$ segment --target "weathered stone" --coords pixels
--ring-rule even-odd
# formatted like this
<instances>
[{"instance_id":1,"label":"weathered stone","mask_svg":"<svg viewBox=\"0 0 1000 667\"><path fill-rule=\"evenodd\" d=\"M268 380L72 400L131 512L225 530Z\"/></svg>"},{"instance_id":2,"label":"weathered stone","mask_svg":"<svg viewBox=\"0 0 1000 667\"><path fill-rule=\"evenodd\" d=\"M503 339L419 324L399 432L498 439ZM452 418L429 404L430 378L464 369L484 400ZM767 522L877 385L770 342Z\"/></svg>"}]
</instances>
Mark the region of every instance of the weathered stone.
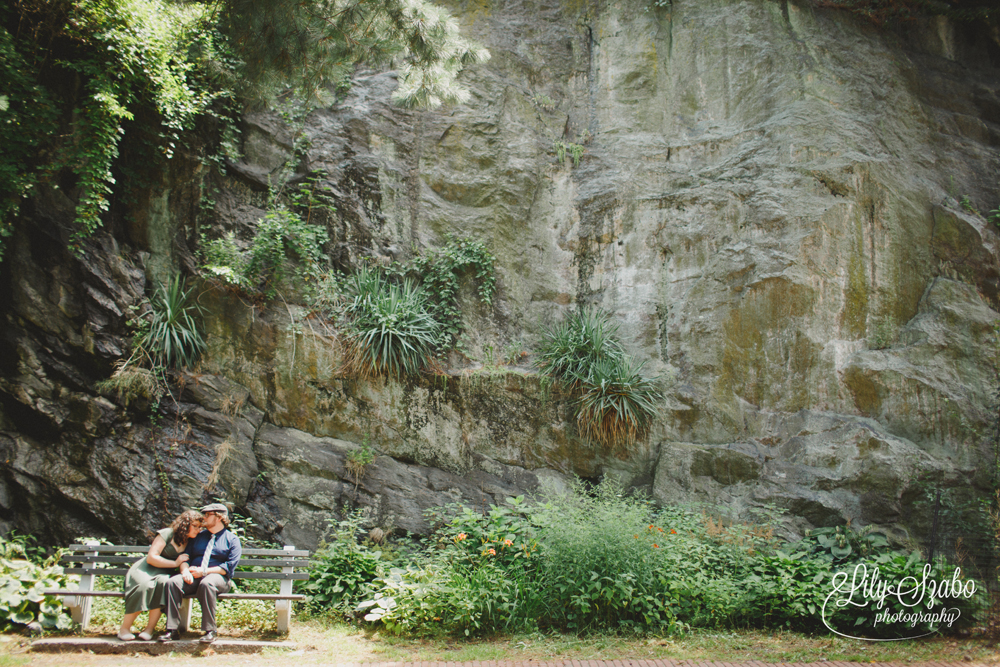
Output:
<instances>
[{"instance_id":1,"label":"weathered stone","mask_svg":"<svg viewBox=\"0 0 1000 667\"><path fill-rule=\"evenodd\" d=\"M788 511L793 519L792 528L800 530L812 526L836 525L850 520L854 525L874 524L891 533L901 518L902 504L911 497L920 482L930 478L943 483L953 464L936 460L910 442L894 436L874 420L828 413L802 412L784 417L773 437L723 445L701 445L690 443L664 443L652 491L659 501L670 502L690 499L725 507L735 519L753 520L754 508L770 504Z\"/></svg>"},{"instance_id":2,"label":"weathered stone","mask_svg":"<svg viewBox=\"0 0 1000 667\"><path fill-rule=\"evenodd\" d=\"M187 376L177 404L166 398L155 421L97 395L92 387L128 349L124 322L146 288L142 266L155 284L179 266L196 267L188 244L200 230L204 171L197 160L178 159L120 232L127 247L101 235L79 260L64 250L75 203L60 191L42 191L18 222L2 272L0 369L0 516L5 524L63 539L83 533L136 537L185 507L222 495L253 516L265 534L313 547L329 519L362 505L381 526L426 531L420 512L443 501L489 502L578 476L615 476L665 502L701 500L727 505L737 517L771 502L793 514L788 531L852 520L894 530L926 530L915 510L924 479L952 490L984 486L976 448L991 418L1000 268L997 231L974 212L995 209L1000 156L1000 93L995 56L998 38L974 27L960 34L946 19L914 23L889 35L841 12L767 0L674 0L667 11L620 3L499 2L478 11L459 8L465 30L491 48L492 60L463 72L470 102L427 112L393 107L394 73L359 71L343 99L304 118L301 156L291 131L271 112L247 117L243 154L218 181L212 233L231 230L245 247L279 177L293 184L308 169L337 208L310 219L328 229L331 266L348 270L370 257L386 263L440 246L450 233L483 240L496 255L499 292L490 308L477 305L467 284L461 300L470 358L456 361L443 376L368 383L344 376L337 332L311 313L293 284L280 303L250 305L220 289L202 291L208 347L199 372ZM648 436L620 458L579 439L571 396L549 392L528 367L491 369L487 356L517 340L531 350L550 326L581 305L598 305L619 320L624 344L667 391ZM378 456L364 475L352 478L345 457L366 440ZM579 162L556 153L580 145Z\"/></svg>"}]
</instances>

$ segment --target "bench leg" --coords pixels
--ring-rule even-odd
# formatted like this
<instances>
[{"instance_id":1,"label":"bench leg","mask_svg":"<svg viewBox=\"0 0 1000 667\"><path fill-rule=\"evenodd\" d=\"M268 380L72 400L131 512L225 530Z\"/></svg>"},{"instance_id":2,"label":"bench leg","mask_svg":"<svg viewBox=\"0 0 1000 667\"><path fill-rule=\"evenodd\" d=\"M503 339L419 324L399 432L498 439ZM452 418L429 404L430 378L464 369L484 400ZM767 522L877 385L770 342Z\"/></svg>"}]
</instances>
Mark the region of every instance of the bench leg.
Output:
<instances>
[{"instance_id":1,"label":"bench leg","mask_svg":"<svg viewBox=\"0 0 1000 667\"><path fill-rule=\"evenodd\" d=\"M181 603L178 631L182 633L189 630L191 623L192 606L191 601L193 599L185 597Z\"/></svg>"},{"instance_id":2,"label":"bench leg","mask_svg":"<svg viewBox=\"0 0 1000 667\"><path fill-rule=\"evenodd\" d=\"M277 600L275 602L277 614L277 628L278 632L283 634L288 633L290 623L292 607L292 601L288 600Z\"/></svg>"},{"instance_id":3,"label":"bench leg","mask_svg":"<svg viewBox=\"0 0 1000 667\"><path fill-rule=\"evenodd\" d=\"M79 625L81 630L86 630L88 626L91 613L91 608L92 598L88 596L75 596L62 598L64 605L69 608L73 621Z\"/></svg>"},{"instance_id":4,"label":"bench leg","mask_svg":"<svg viewBox=\"0 0 1000 667\"><path fill-rule=\"evenodd\" d=\"M276 600L275 604L277 615L277 626L278 632L284 634L288 633L291 618L292 604L292 600ZM281 581L280 586L280 594L285 595L291 595L293 581L289 578ZM294 567L282 567L282 574L290 575L294 572ZM292 551L296 548L291 545L287 545L282 548L286 551Z\"/></svg>"},{"instance_id":5,"label":"bench leg","mask_svg":"<svg viewBox=\"0 0 1000 667\"><path fill-rule=\"evenodd\" d=\"M86 630L89 624L92 600L90 596L75 596L76 605L71 605L71 612L73 620L79 624L81 630ZM93 590L96 576L92 574L85 574L81 576L78 590L82 592L89 592ZM97 563L93 562L84 564L83 568L89 570L96 570ZM99 542L88 541L86 546L96 546ZM87 556L97 556L97 552L86 552Z\"/></svg>"}]
</instances>

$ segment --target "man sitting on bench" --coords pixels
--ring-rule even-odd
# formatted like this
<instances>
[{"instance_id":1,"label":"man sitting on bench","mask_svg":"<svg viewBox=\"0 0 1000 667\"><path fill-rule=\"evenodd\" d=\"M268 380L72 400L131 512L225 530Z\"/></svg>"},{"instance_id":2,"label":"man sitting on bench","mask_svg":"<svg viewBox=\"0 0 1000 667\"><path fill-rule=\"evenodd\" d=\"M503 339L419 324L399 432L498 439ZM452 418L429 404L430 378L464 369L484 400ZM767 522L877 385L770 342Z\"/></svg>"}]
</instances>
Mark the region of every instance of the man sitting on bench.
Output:
<instances>
[{"instance_id":1,"label":"man sitting on bench","mask_svg":"<svg viewBox=\"0 0 1000 667\"><path fill-rule=\"evenodd\" d=\"M213 503L201 508L204 530L196 537L189 540L185 552L190 556L190 560L181 564L180 574L172 576L166 584L167 606L166 633L157 638L162 642L179 640L180 608L185 595L195 594L202 607L202 628L204 635L199 639L203 643L212 643L216 638L216 603L218 594L228 592L232 585L231 580L242 554L240 539L226 528L230 522L227 507L219 503Z\"/></svg>"}]
</instances>

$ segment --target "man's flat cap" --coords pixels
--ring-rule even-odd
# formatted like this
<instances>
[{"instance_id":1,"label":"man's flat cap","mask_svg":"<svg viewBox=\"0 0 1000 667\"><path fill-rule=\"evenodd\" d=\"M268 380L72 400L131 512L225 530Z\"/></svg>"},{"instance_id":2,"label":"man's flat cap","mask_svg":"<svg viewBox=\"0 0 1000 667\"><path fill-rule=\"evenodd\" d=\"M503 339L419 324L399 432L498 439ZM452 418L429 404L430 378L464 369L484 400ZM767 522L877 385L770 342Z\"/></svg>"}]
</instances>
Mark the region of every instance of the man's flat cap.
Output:
<instances>
[{"instance_id":1,"label":"man's flat cap","mask_svg":"<svg viewBox=\"0 0 1000 667\"><path fill-rule=\"evenodd\" d=\"M228 514L228 508L224 505L220 503L212 503L201 508L199 511L203 513L208 512L214 512L222 514Z\"/></svg>"}]
</instances>

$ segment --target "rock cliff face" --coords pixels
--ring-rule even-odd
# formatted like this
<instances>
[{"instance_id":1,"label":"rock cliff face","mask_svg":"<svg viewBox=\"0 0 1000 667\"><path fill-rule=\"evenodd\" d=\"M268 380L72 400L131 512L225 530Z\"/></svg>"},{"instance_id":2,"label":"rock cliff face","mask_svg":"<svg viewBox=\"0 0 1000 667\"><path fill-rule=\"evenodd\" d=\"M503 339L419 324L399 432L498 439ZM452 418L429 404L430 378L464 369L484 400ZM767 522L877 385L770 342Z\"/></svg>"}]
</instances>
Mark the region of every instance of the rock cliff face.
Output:
<instances>
[{"instance_id":1,"label":"rock cliff face","mask_svg":"<svg viewBox=\"0 0 1000 667\"><path fill-rule=\"evenodd\" d=\"M791 510L790 531L848 521L919 532L925 482L962 491L987 482L982 440L992 420L1000 281L1000 235L978 213L997 207L1000 166L1000 36L935 20L887 33L837 12L766 0L675 0L663 9L638 3L498 2L455 5L467 31L491 49L493 60L466 73L472 101L436 112L392 108L393 73L359 72L343 99L306 117L301 142L275 113L249 116L244 129L244 157L223 178L180 166L147 207L128 239L101 237L80 260L62 250L59 234L73 204L56 192L40 195L23 218L2 271L4 328L0 366L0 511L6 524L62 541L84 533L134 538L188 504L223 496L255 519L263 534L303 546L316 546L329 519L359 505L373 508L371 523L419 532L427 529L420 510L456 500L480 505L577 476L613 475L665 502L703 500L724 505L735 517L769 502ZM623 341L661 380L666 396L650 436L625 457L614 456L577 437L569 399L546 390L528 367L494 369L453 358L450 376L366 384L340 377L337 336L293 299L260 308L206 285L208 353L152 421L143 406L124 409L93 389L126 349L124 321L148 285L174 266L191 266L199 187L219 187L212 225L240 231L261 217L267 187L287 175L288 162L320 175L338 210L327 219L333 265L351 268L364 256L401 260L454 234L482 239L498 257L499 297L489 309L465 299L468 357L481 362L514 340L531 349L545 328L579 305L599 305L620 321ZM349 472L346 457L366 439L379 455L361 476Z\"/></svg>"}]
</instances>

